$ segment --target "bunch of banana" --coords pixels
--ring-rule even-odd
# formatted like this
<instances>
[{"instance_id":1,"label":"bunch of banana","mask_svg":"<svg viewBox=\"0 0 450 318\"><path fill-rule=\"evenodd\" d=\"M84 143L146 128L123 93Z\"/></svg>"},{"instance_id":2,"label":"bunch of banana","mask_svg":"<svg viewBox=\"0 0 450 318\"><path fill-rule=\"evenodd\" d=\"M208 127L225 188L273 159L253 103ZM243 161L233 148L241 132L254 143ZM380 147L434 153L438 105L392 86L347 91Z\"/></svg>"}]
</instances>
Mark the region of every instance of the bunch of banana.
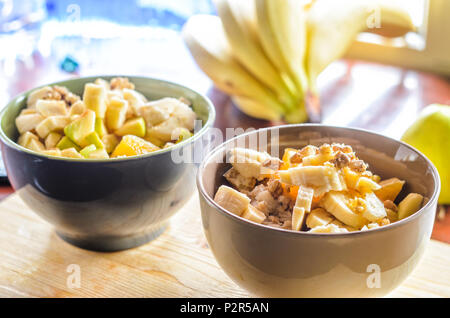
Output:
<instances>
[{"instance_id":1,"label":"bunch of banana","mask_svg":"<svg viewBox=\"0 0 450 318\"><path fill-rule=\"evenodd\" d=\"M324 68L344 54L359 32L368 31L391 37L401 36L414 29L410 16L391 0L313 0L309 1L295 0L214 0L219 15L197 15L190 18L183 28L183 38L198 65L214 82L217 87L232 96L234 103L245 113L251 116L272 121L284 120L293 123L308 121L309 116L305 101L307 94L317 95L316 82L317 77ZM383 27L370 29L371 26L377 26L378 22Z\"/></svg>"}]
</instances>

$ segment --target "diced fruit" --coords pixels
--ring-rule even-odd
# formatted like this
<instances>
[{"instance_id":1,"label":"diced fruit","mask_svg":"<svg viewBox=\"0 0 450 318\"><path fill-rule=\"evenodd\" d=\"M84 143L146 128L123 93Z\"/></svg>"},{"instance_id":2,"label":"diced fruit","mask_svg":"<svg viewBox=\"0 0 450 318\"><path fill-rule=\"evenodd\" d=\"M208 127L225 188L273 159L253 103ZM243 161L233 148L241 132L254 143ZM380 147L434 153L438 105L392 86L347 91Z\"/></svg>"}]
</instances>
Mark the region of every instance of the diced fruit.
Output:
<instances>
[{"instance_id":1,"label":"diced fruit","mask_svg":"<svg viewBox=\"0 0 450 318\"><path fill-rule=\"evenodd\" d=\"M249 204L247 209L242 215L242 217L256 223L260 224L264 221L266 217L264 213L260 211L256 208Z\"/></svg>"},{"instance_id":2,"label":"diced fruit","mask_svg":"<svg viewBox=\"0 0 450 318\"><path fill-rule=\"evenodd\" d=\"M329 212L335 217L344 223L351 226L356 228L360 228L367 223L365 218L361 215L354 212L347 206L348 198L345 194L341 193L333 192L328 192L325 196L320 202L319 204L325 209Z\"/></svg>"},{"instance_id":3,"label":"diced fruit","mask_svg":"<svg viewBox=\"0 0 450 318\"><path fill-rule=\"evenodd\" d=\"M55 156L60 157L61 155L61 151L58 149L51 149L49 150L45 150L41 151L41 153L49 156Z\"/></svg>"},{"instance_id":4,"label":"diced fruit","mask_svg":"<svg viewBox=\"0 0 450 318\"><path fill-rule=\"evenodd\" d=\"M102 137L102 141L104 145L105 149L108 154L112 153L113 151L119 143L120 141L118 137L113 134L107 134Z\"/></svg>"},{"instance_id":5,"label":"diced fruit","mask_svg":"<svg viewBox=\"0 0 450 318\"><path fill-rule=\"evenodd\" d=\"M62 136L60 133L55 132L52 132L46 137L45 142L45 147L48 149L55 148L59 141L61 140Z\"/></svg>"},{"instance_id":6,"label":"diced fruit","mask_svg":"<svg viewBox=\"0 0 450 318\"><path fill-rule=\"evenodd\" d=\"M102 141L98 135L97 132L94 131L86 136L83 142L89 145L90 144L94 144L97 149L101 149L104 148L104 145Z\"/></svg>"},{"instance_id":7,"label":"diced fruit","mask_svg":"<svg viewBox=\"0 0 450 318\"><path fill-rule=\"evenodd\" d=\"M357 182L356 185L357 190L362 193L370 192L381 189L381 186L377 183L371 179L367 177L360 177Z\"/></svg>"},{"instance_id":8,"label":"diced fruit","mask_svg":"<svg viewBox=\"0 0 450 318\"><path fill-rule=\"evenodd\" d=\"M88 157L90 159L107 159L109 158L108 154L105 149L98 149L96 150L91 152Z\"/></svg>"},{"instance_id":9,"label":"diced fruit","mask_svg":"<svg viewBox=\"0 0 450 318\"><path fill-rule=\"evenodd\" d=\"M79 101L77 102L71 106L69 112L69 116L77 115L81 115L85 112L86 108L86 107L84 103L85 102Z\"/></svg>"},{"instance_id":10,"label":"diced fruit","mask_svg":"<svg viewBox=\"0 0 450 318\"><path fill-rule=\"evenodd\" d=\"M107 134L108 134L108 132L105 124L103 119L100 118L96 118L95 121L95 131L98 135L101 138Z\"/></svg>"},{"instance_id":11,"label":"diced fruit","mask_svg":"<svg viewBox=\"0 0 450 318\"><path fill-rule=\"evenodd\" d=\"M179 143L185 140L190 138L193 134L187 129L186 128L178 127L172 133L172 140L175 141L177 142L175 143Z\"/></svg>"},{"instance_id":12,"label":"diced fruit","mask_svg":"<svg viewBox=\"0 0 450 318\"><path fill-rule=\"evenodd\" d=\"M25 109L22 109L19 115L19 116L22 115L33 114L37 114L37 113L36 109L27 108L23 108Z\"/></svg>"},{"instance_id":13,"label":"diced fruit","mask_svg":"<svg viewBox=\"0 0 450 318\"><path fill-rule=\"evenodd\" d=\"M45 117L54 116L67 116L67 109L65 101L57 100L38 100L36 104L36 109L39 113Z\"/></svg>"},{"instance_id":14,"label":"diced fruit","mask_svg":"<svg viewBox=\"0 0 450 318\"><path fill-rule=\"evenodd\" d=\"M169 117L169 118L160 124L155 126L150 127L148 130L148 135L159 139L165 142L168 142L172 140L172 131L177 128L181 126L180 120L176 117Z\"/></svg>"},{"instance_id":15,"label":"diced fruit","mask_svg":"<svg viewBox=\"0 0 450 318\"><path fill-rule=\"evenodd\" d=\"M405 218L413 214L419 210L422 206L423 200L423 196L419 194L415 193L411 193L401 201L398 206L398 219L400 220Z\"/></svg>"},{"instance_id":16,"label":"diced fruit","mask_svg":"<svg viewBox=\"0 0 450 318\"><path fill-rule=\"evenodd\" d=\"M26 147L27 148L31 150L39 152L45 150L45 146L38 140L34 139L30 139Z\"/></svg>"},{"instance_id":17,"label":"diced fruit","mask_svg":"<svg viewBox=\"0 0 450 318\"><path fill-rule=\"evenodd\" d=\"M328 212L322 208L318 208L313 210L308 214L306 221L306 225L310 228L314 228L318 226L322 226L326 225L330 223L334 220L334 217Z\"/></svg>"},{"instance_id":18,"label":"diced fruit","mask_svg":"<svg viewBox=\"0 0 450 318\"><path fill-rule=\"evenodd\" d=\"M91 110L87 110L81 116L71 123L65 127L64 131L66 136L67 136L74 142L78 145L82 147L87 146L85 139L86 136L95 131L95 112Z\"/></svg>"},{"instance_id":19,"label":"diced fruit","mask_svg":"<svg viewBox=\"0 0 450 318\"><path fill-rule=\"evenodd\" d=\"M148 153L156 151L161 148L157 147L149 142L142 139L133 135L125 135L122 139L113 152L111 157L128 156L134 156Z\"/></svg>"},{"instance_id":20,"label":"diced fruit","mask_svg":"<svg viewBox=\"0 0 450 318\"><path fill-rule=\"evenodd\" d=\"M16 126L20 134L22 134L28 131L30 131L36 128L36 126L40 123L46 118L39 114L24 114L26 115L21 115L16 118L15 123L16 121Z\"/></svg>"},{"instance_id":21,"label":"diced fruit","mask_svg":"<svg viewBox=\"0 0 450 318\"><path fill-rule=\"evenodd\" d=\"M105 120L106 120L106 125L109 130L116 130L123 126L126 119L127 110L129 106L127 101L122 99L114 98L110 100L107 108Z\"/></svg>"},{"instance_id":22,"label":"diced fruit","mask_svg":"<svg viewBox=\"0 0 450 318\"><path fill-rule=\"evenodd\" d=\"M388 200L395 201L395 200L397 196L400 192L405 182L406 181L400 180L397 178L389 178L391 179L383 180L378 184L382 187L381 188L375 191L374 191L378 198L382 201Z\"/></svg>"},{"instance_id":23,"label":"diced fruit","mask_svg":"<svg viewBox=\"0 0 450 318\"><path fill-rule=\"evenodd\" d=\"M44 139L52 132L62 132L66 126L70 123L70 118L65 116L50 116L52 117L48 117L38 124L35 129L40 138Z\"/></svg>"},{"instance_id":24,"label":"diced fruit","mask_svg":"<svg viewBox=\"0 0 450 318\"><path fill-rule=\"evenodd\" d=\"M346 225L338 220L334 220L329 224L333 224L337 226L342 229L345 229L350 232L357 231L357 229Z\"/></svg>"},{"instance_id":25,"label":"diced fruit","mask_svg":"<svg viewBox=\"0 0 450 318\"><path fill-rule=\"evenodd\" d=\"M342 183L339 176L334 168L326 166L299 166L282 171L278 171L283 183L294 185L303 185L315 188L315 195L318 196L332 190L337 191L341 191L345 190L345 184Z\"/></svg>"},{"instance_id":26,"label":"diced fruit","mask_svg":"<svg viewBox=\"0 0 450 318\"><path fill-rule=\"evenodd\" d=\"M140 137L144 137L146 133L146 128L144 119L141 117L133 119L132 119L124 123L122 127L115 131L115 134L119 136L132 135L134 135Z\"/></svg>"},{"instance_id":27,"label":"diced fruit","mask_svg":"<svg viewBox=\"0 0 450 318\"><path fill-rule=\"evenodd\" d=\"M292 230L298 231L302 228L304 221L306 212L304 208L302 207L296 207L298 206L294 207L292 215Z\"/></svg>"},{"instance_id":28,"label":"diced fruit","mask_svg":"<svg viewBox=\"0 0 450 318\"><path fill-rule=\"evenodd\" d=\"M161 148L167 143L151 134L150 130L147 130L147 133L144 139Z\"/></svg>"},{"instance_id":29,"label":"diced fruit","mask_svg":"<svg viewBox=\"0 0 450 318\"><path fill-rule=\"evenodd\" d=\"M365 194L365 198L364 199L366 206L363 213L362 214L365 218L372 222L375 222L386 217L386 212L384 206L384 205L373 192L369 192Z\"/></svg>"},{"instance_id":30,"label":"diced fruit","mask_svg":"<svg viewBox=\"0 0 450 318\"><path fill-rule=\"evenodd\" d=\"M64 136L58 143L56 147L61 150L72 148L76 149L77 151L80 150L80 147L76 144L69 138L66 136Z\"/></svg>"},{"instance_id":31,"label":"diced fruit","mask_svg":"<svg viewBox=\"0 0 450 318\"><path fill-rule=\"evenodd\" d=\"M78 158L80 159L85 158L74 148L66 148L68 149L61 150L61 156L63 157L74 158Z\"/></svg>"},{"instance_id":32,"label":"diced fruit","mask_svg":"<svg viewBox=\"0 0 450 318\"><path fill-rule=\"evenodd\" d=\"M123 98L127 101L128 101L129 106L127 114L127 117L131 116L135 114L139 114L139 109L146 103L146 99L143 95L136 91L131 89L125 88L123 90Z\"/></svg>"},{"instance_id":33,"label":"diced fruit","mask_svg":"<svg viewBox=\"0 0 450 318\"><path fill-rule=\"evenodd\" d=\"M302 208L305 210L303 211L310 212L311 210L311 206L314 194L314 190L311 188L300 186L298 192L296 200L295 207Z\"/></svg>"},{"instance_id":34,"label":"diced fruit","mask_svg":"<svg viewBox=\"0 0 450 318\"><path fill-rule=\"evenodd\" d=\"M297 150L292 148L286 148L284 151L284 156L283 154L282 160L284 163L288 165L288 167L290 166L291 162L290 163L290 158L297 153Z\"/></svg>"},{"instance_id":35,"label":"diced fruit","mask_svg":"<svg viewBox=\"0 0 450 318\"><path fill-rule=\"evenodd\" d=\"M22 135L20 136L18 140L18 144L26 148L28 144L32 139L40 141L39 140L39 139L36 135L32 133L27 131Z\"/></svg>"},{"instance_id":36,"label":"diced fruit","mask_svg":"<svg viewBox=\"0 0 450 318\"><path fill-rule=\"evenodd\" d=\"M33 92L30 93L27 99L27 107L30 108L35 108L36 104L38 100L47 98L52 92L52 88L48 86L46 86L33 91Z\"/></svg>"},{"instance_id":37,"label":"diced fruit","mask_svg":"<svg viewBox=\"0 0 450 318\"><path fill-rule=\"evenodd\" d=\"M335 233L347 233L348 231L347 229L338 227L337 225L333 224L327 224L329 225L319 226L313 228L308 232L313 233L330 233L328 234Z\"/></svg>"},{"instance_id":38,"label":"diced fruit","mask_svg":"<svg viewBox=\"0 0 450 318\"><path fill-rule=\"evenodd\" d=\"M89 145L83 148L80 152L80 153L83 157L88 158L91 153L96 150L97 150L96 146L94 144L90 144L92 145Z\"/></svg>"},{"instance_id":39,"label":"diced fruit","mask_svg":"<svg viewBox=\"0 0 450 318\"><path fill-rule=\"evenodd\" d=\"M250 203L250 199L246 195L235 190L229 187L223 185L219 187L219 188L215 196L214 201L218 204L223 208L228 211L239 216L240 216L247 210Z\"/></svg>"},{"instance_id":40,"label":"diced fruit","mask_svg":"<svg viewBox=\"0 0 450 318\"><path fill-rule=\"evenodd\" d=\"M356 185L360 177L360 175L352 170L348 167L345 167L342 169L343 173L343 174L347 187L351 189L356 189Z\"/></svg>"},{"instance_id":41,"label":"diced fruit","mask_svg":"<svg viewBox=\"0 0 450 318\"><path fill-rule=\"evenodd\" d=\"M162 108L152 104L153 103L149 103L140 107L138 110L138 114L143 117L146 123L149 128L160 124L165 121L169 119L170 115L170 113L166 111Z\"/></svg>"},{"instance_id":42,"label":"diced fruit","mask_svg":"<svg viewBox=\"0 0 450 318\"><path fill-rule=\"evenodd\" d=\"M106 92L105 88L101 85L90 83L86 83L84 90L83 99L87 109L89 109L95 112L96 117L104 118L107 106L106 101Z\"/></svg>"},{"instance_id":43,"label":"diced fruit","mask_svg":"<svg viewBox=\"0 0 450 318\"><path fill-rule=\"evenodd\" d=\"M179 119L181 123L181 127L183 127L191 131L194 129L195 122L196 118L196 114L195 113L189 106L182 102L177 99L175 99L174 104L174 110L170 116L175 117Z\"/></svg>"},{"instance_id":44,"label":"diced fruit","mask_svg":"<svg viewBox=\"0 0 450 318\"><path fill-rule=\"evenodd\" d=\"M97 78L94 82L94 83L103 87L104 87L105 91L109 91L110 89L110 83L107 81L101 78Z\"/></svg>"},{"instance_id":45,"label":"diced fruit","mask_svg":"<svg viewBox=\"0 0 450 318\"><path fill-rule=\"evenodd\" d=\"M397 212L393 211L393 210L386 208L386 211L387 217L391 223L392 223L398 220L398 216Z\"/></svg>"}]
</instances>

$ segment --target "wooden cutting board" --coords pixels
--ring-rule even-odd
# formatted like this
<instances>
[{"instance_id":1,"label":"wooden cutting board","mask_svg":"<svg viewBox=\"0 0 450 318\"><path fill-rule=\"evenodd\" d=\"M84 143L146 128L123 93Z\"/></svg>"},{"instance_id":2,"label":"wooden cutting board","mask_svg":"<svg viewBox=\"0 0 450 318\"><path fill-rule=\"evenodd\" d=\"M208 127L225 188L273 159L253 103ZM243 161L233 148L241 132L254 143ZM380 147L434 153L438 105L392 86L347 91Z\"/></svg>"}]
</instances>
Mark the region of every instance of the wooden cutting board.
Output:
<instances>
[{"instance_id":1,"label":"wooden cutting board","mask_svg":"<svg viewBox=\"0 0 450 318\"><path fill-rule=\"evenodd\" d=\"M13 194L0 203L0 296L7 297L247 297L251 296L232 282L220 268L208 247L202 228L197 193L172 220L170 226L165 233L155 240L141 247L125 251L112 253L99 253L87 251L74 247L63 241L56 235L51 226L32 212L17 195ZM428 246L425 257L408 280L389 296L395 297L450 297L450 245L432 240ZM79 289L72 279L79 269L80 284Z\"/></svg>"}]
</instances>

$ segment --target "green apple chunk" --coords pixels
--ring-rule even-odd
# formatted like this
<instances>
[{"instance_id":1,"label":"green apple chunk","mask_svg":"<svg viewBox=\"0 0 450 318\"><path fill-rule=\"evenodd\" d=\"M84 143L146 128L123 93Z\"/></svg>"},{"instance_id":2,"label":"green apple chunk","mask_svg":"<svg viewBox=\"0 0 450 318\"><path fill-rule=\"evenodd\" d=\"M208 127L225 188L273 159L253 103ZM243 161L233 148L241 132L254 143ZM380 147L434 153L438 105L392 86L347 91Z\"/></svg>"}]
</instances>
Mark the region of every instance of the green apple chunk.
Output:
<instances>
[{"instance_id":1,"label":"green apple chunk","mask_svg":"<svg viewBox=\"0 0 450 318\"><path fill-rule=\"evenodd\" d=\"M80 117L76 119L70 124L65 127L64 131L65 135L71 139L75 143L81 147L84 147L88 145L85 140L86 136L87 136L93 132L95 132L95 121L96 115L94 111L90 110L86 110Z\"/></svg>"},{"instance_id":2,"label":"green apple chunk","mask_svg":"<svg viewBox=\"0 0 450 318\"><path fill-rule=\"evenodd\" d=\"M100 118L104 118L107 107L106 91L104 87L101 85L90 83L86 84L84 89L83 100L87 109L89 109L95 112L96 116Z\"/></svg>"},{"instance_id":3,"label":"green apple chunk","mask_svg":"<svg viewBox=\"0 0 450 318\"><path fill-rule=\"evenodd\" d=\"M42 115L46 117L53 116L67 116L68 113L65 101L57 100L38 100L36 104L36 110Z\"/></svg>"},{"instance_id":4,"label":"green apple chunk","mask_svg":"<svg viewBox=\"0 0 450 318\"><path fill-rule=\"evenodd\" d=\"M66 126L70 123L70 118L66 116L50 116L45 119L36 126L36 131L40 138L44 139L52 132L56 132L63 131Z\"/></svg>"},{"instance_id":5,"label":"green apple chunk","mask_svg":"<svg viewBox=\"0 0 450 318\"><path fill-rule=\"evenodd\" d=\"M108 134L108 132L105 124L103 119L101 118L96 118L95 121L95 131L98 135L100 138L107 134Z\"/></svg>"},{"instance_id":6,"label":"green apple chunk","mask_svg":"<svg viewBox=\"0 0 450 318\"><path fill-rule=\"evenodd\" d=\"M106 124L109 129L113 131L121 128L125 121L128 108L128 101L114 97L110 101L106 113Z\"/></svg>"},{"instance_id":7,"label":"green apple chunk","mask_svg":"<svg viewBox=\"0 0 450 318\"><path fill-rule=\"evenodd\" d=\"M95 131L86 136L83 143L88 144L94 144L96 147L96 149L100 149L104 148L104 145L98 134Z\"/></svg>"},{"instance_id":8,"label":"green apple chunk","mask_svg":"<svg viewBox=\"0 0 450 318\"><path fill-rule=\"evenodd\" d=\"M58 142L58 143L56 146L58 149L63 150L71 148L75 148L78 152L81 148L78 145L73 142L69 137L65 136Z\"/></svg>"},{"instance_id":9,"label":"green apple chunk","mask_svg":"<svg viewBox=\"0 0 450 318\"><path fill-rule=\"evenodd\" d=\"M96 146L94 144L90 144L92 145L89 145L83 148L80 152L80 153L83 157L88 158L90 154L91 153L96 150L97 150Z\"/></svg>"},{"instance_id":10,"label":"green apple chunk","mask_svg":"<svg viewBox=\"0 0 450 318\"><path fill-rule=\"evenodd\" d=\"M142 138L145 136L146 132L146 127L144 119L141 117L137 117L139 118L132 119L126 122L125 123L122 127L115 131L115 134L119 136L132 135L134 135Z\"/></svg>"}]
</instances>

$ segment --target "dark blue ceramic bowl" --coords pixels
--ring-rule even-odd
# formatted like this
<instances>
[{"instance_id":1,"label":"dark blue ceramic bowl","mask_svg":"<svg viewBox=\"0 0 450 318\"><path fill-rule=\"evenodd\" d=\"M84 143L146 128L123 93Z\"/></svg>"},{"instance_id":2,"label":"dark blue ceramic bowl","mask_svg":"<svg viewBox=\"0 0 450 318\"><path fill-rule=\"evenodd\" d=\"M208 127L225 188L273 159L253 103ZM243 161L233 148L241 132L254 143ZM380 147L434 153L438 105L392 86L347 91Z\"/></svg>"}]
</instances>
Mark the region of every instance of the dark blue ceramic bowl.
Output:
<instances>
[{"instance_id":1,"label":"dark blue ceramic bowl","mask_svg":"<svg viewBox=\"0 0 450 318\"><path fill-rule=\"evenodd\" d=\"M197 169L198 155L207 142L207 131L213 124L215 117L214 107L208 98L188 88L172 83L155 79L129 76L138 91L142 93L150 100L166 97L183 97L191 101L198 118L202 120L202 128L191 138L170 148L141 156L103 160L85 160L47 156L27 149L17 144L18 132L15 126L15 118L26 105L27 91L15 98L0 112L0 139L2 143L2 154L10 182L19 195L32 210L49 222L54 225L59 236L68 242L83 248L102 251L114 251L134 247L147 242L162 233L169 219L191 196L195 188L195 177ZM86 77L51 84L61 85L78 94L82 94L85 83L92 82L98 77ZM187 159L180 163L172 158L174 153ZM105 79L109 79L113 76L101 76ZM195 152L197 159L192 158Z\"/></svg>"}]
</instances>

